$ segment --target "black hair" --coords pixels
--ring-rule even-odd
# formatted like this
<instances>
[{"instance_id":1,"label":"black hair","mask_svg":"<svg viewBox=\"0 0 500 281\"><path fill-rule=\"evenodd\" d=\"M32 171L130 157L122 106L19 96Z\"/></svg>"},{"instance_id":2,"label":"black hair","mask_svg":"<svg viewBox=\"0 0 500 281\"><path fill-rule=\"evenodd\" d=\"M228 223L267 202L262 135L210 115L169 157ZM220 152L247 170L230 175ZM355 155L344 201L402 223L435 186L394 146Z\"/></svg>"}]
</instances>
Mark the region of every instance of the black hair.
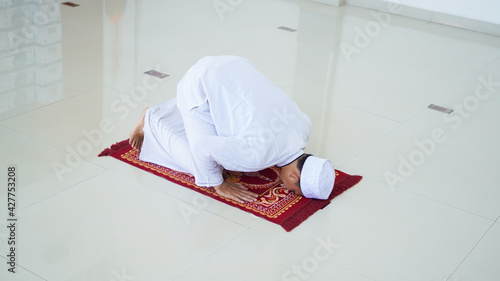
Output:
<instances>
[{"instance_id":1,"label":"black hair","mask_svg":"<svg viewBox=\"0 0 500 281\"><path fill-rule=\"evenodd\" d=\"M310 154L304 154L300 156L297 161L297 167L300 172L302 172L302 169L304 164L306 160L309 156L313 156Z\"/></svg>"},{"instance_id":2,"label":"black hair","mask_svg":"<svg viewBox=\"0 0 500 281\"><path fill-rule=\"evenodd\" d=\"M300 173L302 173L302 169L303 167L305 162L309 156L313 156L310 154L302 154L297 160L297 167ZM300 180L294 184L300 188Z\"/></svg>"}]
</instances>

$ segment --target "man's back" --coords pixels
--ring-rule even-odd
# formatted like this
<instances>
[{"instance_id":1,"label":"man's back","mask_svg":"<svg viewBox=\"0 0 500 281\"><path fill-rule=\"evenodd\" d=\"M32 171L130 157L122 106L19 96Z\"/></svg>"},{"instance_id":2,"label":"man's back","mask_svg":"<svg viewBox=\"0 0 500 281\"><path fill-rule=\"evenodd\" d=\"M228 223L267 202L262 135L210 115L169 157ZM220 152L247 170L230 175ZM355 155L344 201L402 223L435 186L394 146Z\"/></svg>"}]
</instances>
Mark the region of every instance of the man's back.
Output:
<instances>
[{"instance_id":1,"label":"man's back","mask_svg":"<svg viewBox=\"0 0 500 281\"><path fill-rule=\"evenodd\" d=\"M221 56L217 57L205 57L190 69L178 85L177 102L180 109L186 111L196 111L197 116L213 124L220 139L213 138L208 141L221 142L226 144L223 150L211 155L213 159L226 168L240 171L261 169L275 165L284 165L292 161L297 157L302 154L310 134L311 126L309 119L290 98L266 78L246 59L233 56ZM235 138L241 141L237 147L231 144Z\"/></svg>"}]
</instances>

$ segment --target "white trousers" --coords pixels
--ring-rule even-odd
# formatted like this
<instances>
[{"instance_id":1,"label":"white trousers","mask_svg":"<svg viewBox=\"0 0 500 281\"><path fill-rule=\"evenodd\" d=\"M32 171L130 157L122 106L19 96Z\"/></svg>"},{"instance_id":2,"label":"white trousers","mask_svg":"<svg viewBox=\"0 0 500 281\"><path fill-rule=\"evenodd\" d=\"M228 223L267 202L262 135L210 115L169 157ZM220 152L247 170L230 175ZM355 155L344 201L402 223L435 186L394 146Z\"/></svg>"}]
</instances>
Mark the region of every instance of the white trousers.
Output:
<instances>
[{"instance_id":1,"label":"white trousers","mask_svg":"<svg viewBox=\"0 0 500 281\"><path fill-rule=\"evenodd\" d=\"M140 160L153 163L175 170L199 176L196 177L196 184L203 186L215 186L221 184L223 180L222 173L224 167L213 161L202 161L198 159L197 165L193 165L196 159L192 156L193 147L203 147L195 144L205 142L209 138L216 135L216 129L210 119L208 107L200 106L197 110L193 110L187 113L181 114L176 104L176 99L174 98L154 107L149 108L146 112L145 117L145 121L143 129L144 133L144 138L139 158ZM197 169L206 169L214 171L215 175L206 176L202 173L197 173ZM190 130L185 130L187 126Z\"/></svg>"},{"instance_id":2,"label":"white trousers","mask_svg":"<svg viewBox=\"0 0 500 281\"><path fill-rule=\"evenodd\" d=\"M144 132L144 138L139 158L143 161L150 162L175 170L188 173L193 174L192 155L186 135L182 117L177 107L175 98L174 98L147 110L145 115Z\"/></svg>"}]
</instances>

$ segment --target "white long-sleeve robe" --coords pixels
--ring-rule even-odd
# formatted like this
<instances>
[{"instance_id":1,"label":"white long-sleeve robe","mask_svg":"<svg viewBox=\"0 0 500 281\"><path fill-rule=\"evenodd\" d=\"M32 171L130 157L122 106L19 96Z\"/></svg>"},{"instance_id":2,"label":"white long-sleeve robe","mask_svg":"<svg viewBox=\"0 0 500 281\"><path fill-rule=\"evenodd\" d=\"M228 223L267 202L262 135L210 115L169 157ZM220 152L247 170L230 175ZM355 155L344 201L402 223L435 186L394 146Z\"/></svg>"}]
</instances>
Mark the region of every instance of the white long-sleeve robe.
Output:
<instances>
[{"instance_id":1,"label":"white long-sleeve robe","mask_svg":"<svg viewBox=\"0 0 500 281\"><path fill-rule=\"evenodd\" d=\"M193 174L198 186L215 186L223 183L222 169L247 172L258 171L275 165L282 166L291 162L303 153L311 131L310 120L291 99L267 79L246 59L233 56L220 56L216 57L206 57L190 68L177 86L177 109L172 100L147 111L144 129L145 137L140 159Z\"/></svg>"}]
</instances>

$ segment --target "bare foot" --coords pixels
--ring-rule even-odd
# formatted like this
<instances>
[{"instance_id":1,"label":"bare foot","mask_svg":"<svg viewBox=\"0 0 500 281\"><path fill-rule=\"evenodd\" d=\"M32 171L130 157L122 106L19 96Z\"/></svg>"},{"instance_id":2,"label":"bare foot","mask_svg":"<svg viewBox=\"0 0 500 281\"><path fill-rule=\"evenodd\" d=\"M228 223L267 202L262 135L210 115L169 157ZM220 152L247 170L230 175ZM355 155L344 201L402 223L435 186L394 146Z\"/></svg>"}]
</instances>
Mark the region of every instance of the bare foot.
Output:
<instances>
[{"instance_id":1,"label":"bare foot","mask_svg":"<svg viewBox=\"0 0 500 281\"><path fill-rule=\"evenodd\" d=\"M147 108L143 110L143 111L140 119L134 128L130 133L129 143L134 149L139 151L141 150L144 137L144 133L143 129L144 125L146 110L149 108Z\"/></svg>"}]
</instances>

